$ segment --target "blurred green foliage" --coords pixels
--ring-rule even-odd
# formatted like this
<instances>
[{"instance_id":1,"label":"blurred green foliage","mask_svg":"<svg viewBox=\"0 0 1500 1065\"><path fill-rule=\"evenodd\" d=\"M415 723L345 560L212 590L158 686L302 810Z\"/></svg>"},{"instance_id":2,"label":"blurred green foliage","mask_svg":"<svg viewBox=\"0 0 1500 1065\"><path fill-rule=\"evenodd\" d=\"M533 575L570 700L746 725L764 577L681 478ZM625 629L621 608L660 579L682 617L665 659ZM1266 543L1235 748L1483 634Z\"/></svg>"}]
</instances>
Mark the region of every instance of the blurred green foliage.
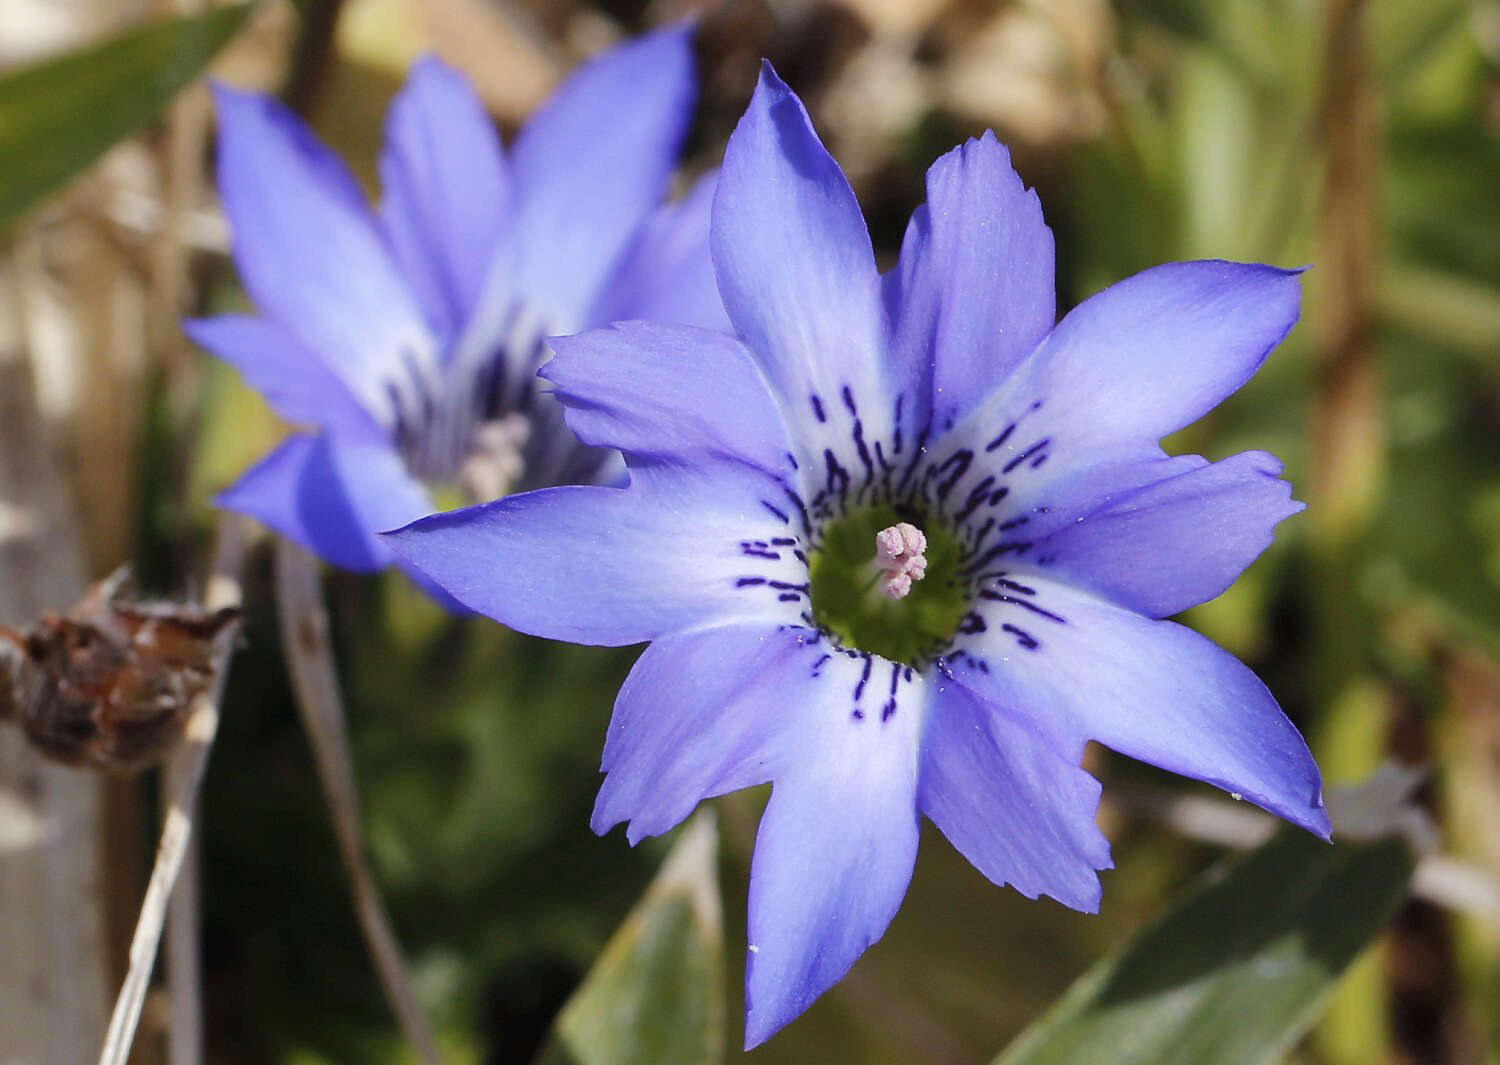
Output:
<instances>
[{"instance_id":1,"label":"blurred green foliage","mask_svg":"<svg viewBox=\"0 0 1500 1065\"><path fill-rule=\"evenodd\" d=\"M558 1016L553 1035L537 1065L628 1065L647 1061L665 1065L716 1065L724 1058L724 969L721 910L717 872L717 831L711 814L701 813L682 832L657 877L600 954L588 976Z\"/></svg>"},{"instance_id":2,"label":"blurred green foliage","mask_svg":"<svg viewBox=\"0 0 1500 1065\"><path fill-rule=\"evenodd\" d=\"M1334 847L1308 835L1288 829L1224 874L1211 876L1113 956L1090 969L1062 1000L1000 1057L994 1065L1088 1065L1105 1060L1120 1065L1275 1065L1320 1011L1334 983L1383 925L1404 895L1416 859L1405 841L1393 837L1370 845L1350 841Z\"/></svg>"},{"instance_id":3,"label":"blurred green foliage","mask_svg":"<svg viewBox=\"0 0 1500 1065\"><path fill-rule=\"evenodd\" d=\"M117 142L153 120L183 87L196 78L219 50L241 29L253 6L243 2L197 15L161 20L56 59L29 65L0 78L0 159L4 159L4 177L0 184L0 233L5 233L28 208L85 168Z\"/></svg>"}]
</instances>

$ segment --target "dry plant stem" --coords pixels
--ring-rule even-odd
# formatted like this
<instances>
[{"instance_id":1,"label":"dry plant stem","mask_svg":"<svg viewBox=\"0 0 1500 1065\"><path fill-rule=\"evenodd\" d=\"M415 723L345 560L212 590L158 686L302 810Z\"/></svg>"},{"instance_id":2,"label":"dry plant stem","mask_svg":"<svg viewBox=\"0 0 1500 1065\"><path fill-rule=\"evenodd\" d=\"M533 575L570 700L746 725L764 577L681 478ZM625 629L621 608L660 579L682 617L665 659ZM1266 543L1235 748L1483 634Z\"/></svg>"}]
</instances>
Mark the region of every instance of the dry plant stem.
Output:
<instances>
[{"instance_id":1,"label":"dry plant stem","mask_svg":"<svg viewBox=\"0 0 1500 1065\"><path fill-rule=\"evenodd\" d=\"M1363 675L1374 622L1348 590L1356 582L1362 553L1358 549L1380 501L1384 462L1381 386L1374 336L1376 290L1378 99L1367 53L1367 6L1364 0L1327 0L1322 93L1318 109L1318 133L1323 153L1323 185L1316 226L1316 268L1308 277L1316 291L1311 324L1316 345L1316 375L1311 421L1310 549L1315 570L1313 590L1314 634L1310 688L1313 705L1336 707ZM1319 750L1325 760L1334 752Z\"/></svg>"},{"instance_id":2,"label":"dry plant stem","mask_svg":"<svg viewBox=\"0 0 1500 1065\"><path fill-rule=\"evenodd\" d=\"M441 1061L432 1031L420 1006L397 939L379 893L363 847L356 785L337 673L328 636L328 618L322 601L318 560L290 541L276 540L276 590L283 647L304 726L307 731L343 861L349 873L358 918L383 987L402 1028L424 1065L437 1065Z\"/></svg>"},{"instance_id":3,"label":"dry plant stem","mask_svg":"<svg viewBox=\"0 0 1500 1065\"><path fill-rule=\"evenodd\" d=\"M200 949L199 839L196 835L189 838L178 878L169 901L166 934L167 984L170 1012L167 1034L169 1065L200 1065L203 1059L202 987ZM184 786L193 770L193 747L184 747L170 755L163 777L163 801L168 801Z\"/></svg>"},{"instance_id":4,"label":"dry plant stem","mask_svg":"<svg viewBox=\"0 0 1500 1065\"><path fill-rule=\"evenodd\" d=\"M1344 547L1363 530L1379 497L1383 449L1379 375L1373 341L1376 305L1378 105L1365 46L1367 6L1362 0L1328 0L1324 90L1318 127L1324 150L1324 185L1317 232L1318 276L1322 294L1315 326L1319 350L1318 383L1314 399L1314 489L1317 506L1310 511L1321 541L1330 551Z\"/></svg>"},{"instance_id":5,"label":"dry plant stem","mask_svg":"<svg viewBox=\"0 0 1500 1065\"><path fill-rule=\"evenodd\" d=\"M162 225L151 247L151 304L148 308L148 328L153 349L169 374L171 389L178 398L192 391L198 375L177 323L184 308L189 249L184 239L188 210L197 199L203 182L204 150L210 118L207 92L197 85L173 102L159 158L164 194ZM200 1065L203 1059L203 1040L199 913L198 839L189 839L181 871L169 905L166 950L170 1017L167 1030L168 1065ZM193 773L191 748L172 753L161 780L167 797L174 795ZM157 0L168 14L186 14L202 9L205 0ZM222 572L216 560L214 573Z\"/></svg>"},{"instance_id":6,"label":"dry plant stem","mask_svg":"<svg viewBox=\"0 0 1500 1065\"><path fill-rule=\"evenodd\" d=\"M191 710L174 771L175 785L171 795L154 866L129 950L129 968L114 1007L99 1059L99 1065L125 1065L131 1049L158 950L170 900L191 840L193 811L218 725L218 704L234 638L233 632L224 635L223 648L215 664L216 678L211 690L198 698ZM211 576L204 603L212 609L238 605L240 598L239 576L242 556L241 526L238 519L227 519L221 527Z\"/></svg>"},{"instance_id":7,"label":"dry plant stem","mask_svg":"<svg viewBox=\"0 0 1500 1065\"><path fill-rule=\"evenodd\" d=\"M1106 801L1130 815L1158 822L1185 838L1237 850L1249 850L1264 844L1282 824L1269 814L1241 803L1200 795L1187 795L1137 784L1128 786L1111 783ZM1500 882L1480 866L1446 854L1428 854L1420 857L1410 890L1414 896L1481 920L1500 931ZM1340 837L1336 825L1335 842Z\"/></svg>"},{"instance_id":8,"label":"dry plant stem","mask_svg":"<svg viewBox=\"0 0 1500 1065\"><path fill-rule=\"evenodd\" d=\"M170 1016L167 1034L169 1065L199 1065L203 1059L198 856L200 848L197 835L187 839L181 867L168 904L166 935L167 976ZM240 599L237 575L243 553L244 523L225 512L204 603L212 607L235 605ZM192 774L203 772L196 746L190 743L180 747L169 756L162 779L164 805L170 810L173 797L192 784ZM216 686L221 691L228 661L220 665Z\"/></svg>"}]
</instances>

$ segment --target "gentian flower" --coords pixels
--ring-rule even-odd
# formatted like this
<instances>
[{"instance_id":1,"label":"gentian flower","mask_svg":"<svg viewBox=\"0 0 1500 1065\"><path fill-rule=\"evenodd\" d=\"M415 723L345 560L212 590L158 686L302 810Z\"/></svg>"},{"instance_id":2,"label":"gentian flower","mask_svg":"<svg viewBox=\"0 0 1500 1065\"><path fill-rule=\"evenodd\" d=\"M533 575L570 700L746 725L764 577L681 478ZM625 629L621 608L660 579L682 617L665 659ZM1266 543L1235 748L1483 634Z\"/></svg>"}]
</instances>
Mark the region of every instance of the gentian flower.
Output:
<instances>
[{"instance_id":1,"label":"gentian flower","mask_svg":"<svg viewBox=\"0 0 1500 1065\"><path fill-rule=\"evenodd\" d=\"M230 315L187 322L191 339L239 369L286 419L315 428L292 436L219 498L222 505L253 516L335 564L358 572L383 569L394 557L375 535L438 509L433 493L458 487L473 501L493 498L510 488L591 480L608 473L609 452L581 447L564 426L556 401L533 386L547 337L637 315L727 329L708 256L707 229L714 182L705 179L678 205L662 202L696 96L689 28L677 26L624 45L583 66L526 126L507 155L475 94L462 77L432 57L419 62L390 110L380 170L384 201L373 211L352 175L293 114L270 98L218 86L219 182L239 272L261 315Z\"/></svg>"},{"instance_id":2,"label":"gentian flower","mask_svg":"<svg viewBox=\"0 0 1500 1065\"><path fill-rule=\"evenodd\" d=\"M558 357L543 369L581 439L625 453L628 487L559 487L428 518L387 537L396 550L466 605L525 632L590 644L650 642L619 693L605 748L595 830L628 820L630 841L672 829L704 798L771 781L750 878L746 1046L762 1043L835 982L890 923L910 882L923 814L990 880L1088 912L1097 908L1110 848L1094 822L1101 786L1079 766L1088 740L1230 791L1324 837L1329 833L1318 767L1264 685L1234 657L1167 617L1220 594L1270 542L1274 525L1298 510L1275 457L1252 451L1217 462L1165 455L1158 440L1200 417L1245 383L1296 322L1300 293L1297 272L1229 262L1181 262L1148 270L1095 295L1054 325L1053 242L1039 206L991 134L937 160L893 271L881 278L855 196L794 95L768 66L727 150L713 211L711 241L718 285L738 336L637 321L555 342Z\"/></svg>"}]
</instances>

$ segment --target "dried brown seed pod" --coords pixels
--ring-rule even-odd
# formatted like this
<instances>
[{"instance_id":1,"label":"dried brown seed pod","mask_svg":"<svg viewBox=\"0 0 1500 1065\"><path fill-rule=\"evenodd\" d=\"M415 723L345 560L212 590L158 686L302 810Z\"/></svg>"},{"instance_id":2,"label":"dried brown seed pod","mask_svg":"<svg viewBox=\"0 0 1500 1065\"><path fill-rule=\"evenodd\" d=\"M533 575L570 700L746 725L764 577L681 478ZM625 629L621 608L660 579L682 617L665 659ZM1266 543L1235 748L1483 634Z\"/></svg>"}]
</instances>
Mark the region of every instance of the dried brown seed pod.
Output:
<instances>
[{"instance_id":1,"label":"dried brown seed pod","mask_svg":"<svg viewBox=\"0 0 1500 1065\"><path fill-rule=\"evenodd\" d=\"M231 637L239 612L234 608L212 611L191 605L133 601L118 597L118 577L100 583L66 615L47 614L26 634L0 629L0 666L0 681L0 715L14 718L35 747L55 761L127 773L158 761L178 740L194 698L210 689L224 642Z\"/></svg>"}]
</instances>

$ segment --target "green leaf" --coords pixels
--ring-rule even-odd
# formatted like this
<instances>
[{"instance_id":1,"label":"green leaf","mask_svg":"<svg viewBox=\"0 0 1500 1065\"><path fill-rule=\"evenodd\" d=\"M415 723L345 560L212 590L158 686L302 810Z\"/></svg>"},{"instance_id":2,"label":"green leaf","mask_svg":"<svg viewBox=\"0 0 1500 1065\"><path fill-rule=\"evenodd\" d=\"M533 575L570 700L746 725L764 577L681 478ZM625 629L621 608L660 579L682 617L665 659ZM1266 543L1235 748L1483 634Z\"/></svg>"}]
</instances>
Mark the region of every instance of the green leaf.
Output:
<instances>
[{"instance_id":1,"label":"green leaf","mask_svg":"<svg viewBox=\"0 0 1500 1065\"><path fill-rule=\"evenodd\" d=\"M87 167L113 145L149 122L201 71L244 22L254 4L247 3L214 9L199 15L155 21L93 45L0 76L0 232L9 228L25 211Z\"/></svg>"},{"instance_id":2,"label":"green leaf","mask_svg":"<svg viewBox=\"0 0 1500 1065\"><path fill-rule=\"evenodd\" d=\"M995 1061L994 1065L1133 1065L1271 1065L1279 1060L1317 1018L1339 977L1381 929L1406 891L1416 859L1403 839L1329 845L1301 832L1286 830L1224 872L1212 873L1186 898L1081 977L1066 994Z\"/></svg>"},{"instance_id":3,"label":"green leaf","mask_svg":"<svg viewBox=\"0 0 1500 1065\"><path fill-rule=\"evenodd\" d=\"M717 831L710 813L700 813L684 831L651 886L603 950L589 976L560 1013L549 1044L537 1065L709 1065L723 1060L724 968L721 915L717 877Z\"/></svg>"}]
</instances>

